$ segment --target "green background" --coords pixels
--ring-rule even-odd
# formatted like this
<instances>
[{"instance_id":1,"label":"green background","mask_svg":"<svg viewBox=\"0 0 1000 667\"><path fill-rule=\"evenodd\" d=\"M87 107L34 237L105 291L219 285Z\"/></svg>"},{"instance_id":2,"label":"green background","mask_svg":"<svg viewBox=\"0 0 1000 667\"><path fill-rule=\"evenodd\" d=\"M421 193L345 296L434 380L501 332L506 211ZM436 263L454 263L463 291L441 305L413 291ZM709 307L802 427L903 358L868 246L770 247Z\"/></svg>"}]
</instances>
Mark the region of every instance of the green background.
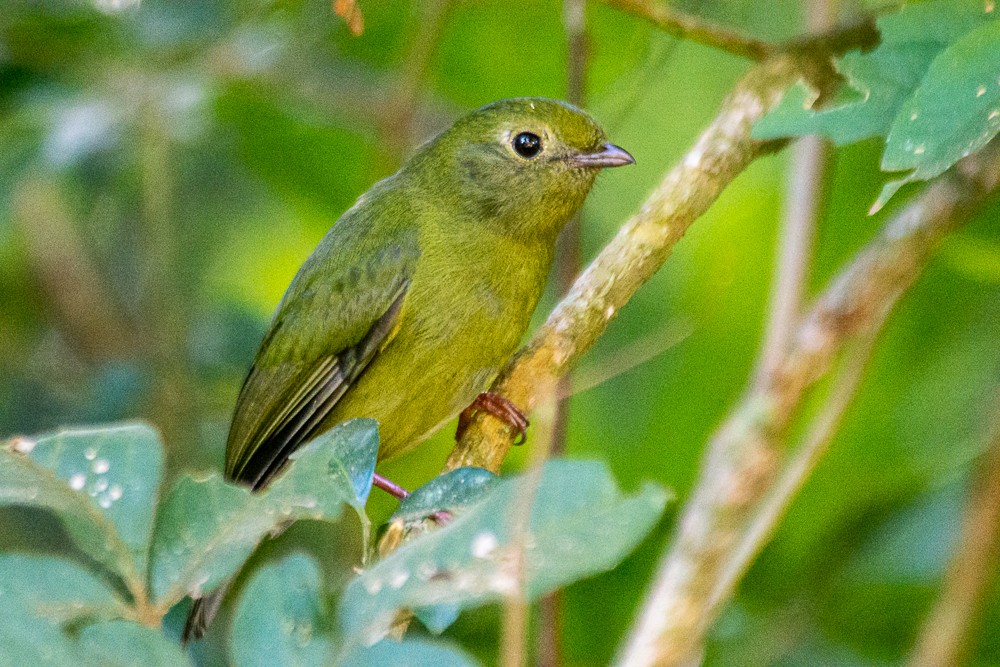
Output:
<instances>
[{"instance_id":1,"label":"green background","mask_svg":"<svg viewBox=\"0 0 1000 667\"><path fill-rule=\"evenodd\" d=\"M337 217L371 184L394 170L412 147L467 110L507 95L565 96L566 50L560 2L464 0L450 3L428 71L414 80L410 68L428 2L361 1L366 31L354 38L325 2L174 2L151 0L118 9L89 3L7 0L0 12L0 436L35 433L66 425L145 417L164 431L169 473L220 468L228 420L240 383L275 303L301 262ZM1000 206L994 201L972 224L949 239L890 322L859 395L829 453L714 629L708 664L865 664L900 661L907 655L936 592L957 533L973 461L983 448L1000 376ZM611 375L617 358L636 349L650 360L573 396L567 456L605 459L627 490L650 478L688 494L706 440L744 389L762 335L784 187L787 153L756 162L691 229L663 270L630 302L582 364L577 379ZM749 63L700 45L680 43L626 14L595 4L589 8L588 107L638 164L602 175L583 212L583 256L592 257L691 143ZM628 626L675 516L670 513L639 550L616 571L569 587L563 638L567 665L607 663ZM872 140L837 151L832 162L809 291L816 293L917 187L910 186L878 216L866 215L887 177L878 170L882 142ZM803 21L800 3L704 0L679 4L768 40L795 36ZM289 532L263 554L305 547L322 555L337 581L355 550L330 529L305 524ZM381 470L405 486L417 486L438 472L450 447L451 426L425 448ZM498 614L488 609L465 616L449 634L490 664L495 660ZM973 663L1000 664L1000 601L994 589ZM7 511L0 516L0 543L33 546L38 517ZM95 293L113 317L86 328L87 315L59 304L88 304ZM401 126L408 84L418 92L409 131ZM369 504L376 521L390 513L392 504L378 496ZM537 312L540 320L555 301L550 293ZM512 470L524 459L524 448L510 457Z\"/></svg>"}]
</instances>

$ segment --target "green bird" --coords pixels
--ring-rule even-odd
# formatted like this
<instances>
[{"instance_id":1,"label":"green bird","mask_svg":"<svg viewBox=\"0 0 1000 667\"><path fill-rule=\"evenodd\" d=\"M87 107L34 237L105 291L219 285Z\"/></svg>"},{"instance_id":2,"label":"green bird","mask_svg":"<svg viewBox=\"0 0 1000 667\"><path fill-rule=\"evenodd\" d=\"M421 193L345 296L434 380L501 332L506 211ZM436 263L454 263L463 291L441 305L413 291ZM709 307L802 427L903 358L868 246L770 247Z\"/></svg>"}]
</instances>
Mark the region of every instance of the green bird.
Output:
<instances>
[{"instance_id":1,"label":"green bird","mask_svg":"<svg viewBox=\"0 0 1000 667\"><path fill-rule=\"evenodd\" d=\"M297 273L279 305L239 395L227 442L225 477L261 490L282 468L296 448L336 424L354 417L372 417L380 423L380 461L411 450L467 407L488 410L524 429L526 422L518 410L495 395L482 393L520 342L545 285L559 232L584 202L600 169L635 163L630 153L608 142L604 131L588 114L569 104L540 97L500 100L472 112L423 146L393 175L375 184L338 220ZM224 587L194 605L184 636L200 637L222 599Z\"/></svg>"}]
</instances>

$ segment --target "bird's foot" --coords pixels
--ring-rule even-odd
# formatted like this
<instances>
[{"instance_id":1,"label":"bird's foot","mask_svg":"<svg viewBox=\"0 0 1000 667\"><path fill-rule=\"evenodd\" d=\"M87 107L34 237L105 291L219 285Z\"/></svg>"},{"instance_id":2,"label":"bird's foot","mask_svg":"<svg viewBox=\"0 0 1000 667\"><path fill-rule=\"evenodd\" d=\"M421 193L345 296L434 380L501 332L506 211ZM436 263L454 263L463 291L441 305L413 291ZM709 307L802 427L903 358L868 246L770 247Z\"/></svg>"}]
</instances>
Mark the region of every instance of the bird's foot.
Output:
<instances>
[{"instance_id":1,"label":"bird's foot","mask_svg":"<svg viewBox=\"0 0 1000 667\"><path fill-rule=\"evenodd\" d=\"M517 435L514 445L522 445L526 440L526 432L529 421L523 412L508 399L496 393L487 391L480 393L468 407L460 413L456 435L456 440L460 440L471 422L473 416L477 411L481 410L490 414L511 426Z\"/></svg>"}]
</instances>

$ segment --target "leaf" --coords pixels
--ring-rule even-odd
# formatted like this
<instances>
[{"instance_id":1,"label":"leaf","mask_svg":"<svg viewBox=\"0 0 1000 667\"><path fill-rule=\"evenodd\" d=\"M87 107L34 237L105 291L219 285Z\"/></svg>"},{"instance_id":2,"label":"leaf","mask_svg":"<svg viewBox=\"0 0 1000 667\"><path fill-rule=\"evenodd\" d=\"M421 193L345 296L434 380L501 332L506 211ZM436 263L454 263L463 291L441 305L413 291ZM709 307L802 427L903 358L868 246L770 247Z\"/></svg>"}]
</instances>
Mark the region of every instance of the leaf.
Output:
<instances>
[{"instance_id":1,"label":"leaf","mask_svg":"<svg viewBox=\"0 0 1000 667\"><path fill-rule=\"evenodd\" d=\"M986 146L1000 130L1000 21L993 21L971 31L943 52L934 60L920 86L894 118L881 164L884 171L914 170L904 178L887 183L874 207L879 209L902 185L917 180L927 180L942 173L960 159Z\"/></svg>"},{"instance_id":2,"label":"leaf","mask_svg":"<svg viewBox=\"0 0 1000 667\"><path fill-rule=\"evenodd\" d=\"M234 574L265 535L282 530L290 521L305 518L333 521L340 517L344 504L355 508L367 535L368 521L363 509L371 483L378 449L377 423L369 419L355 419L339 425L310 442L292 456L294 462L264 491L254 494L245 487L227 483L215 475L200 481L184 476L166 498L157 517L152 546L150 584L154 598L161 607L169 607L186 595L200 597Z\"/></svg>"},{"instance_id":3,"label":"leaf","mask_svg":"<svg viewBox=\"0 0 1000 667\"><path fill-rule=\"evenodd\" d=\"M440 510L459 511L479 501L491 486L497 481L498 477L489 470L475 467L462 467L438 476L417 489L401 502L396 512L392 515L391 520L401 520L407 522L421 519L431 515Z\"/></svg>"},{"instance_id":4,"label":"leaf","mask_svg":"<svg viewBox=\"0 0 1000 667\"><path fill-rule=\"evenodd\" d=\"M435 667L474 667L478 663L461 650L445 645L417 639L407 639L403 641L383 640L370 647L357 649L339 663L340 667Z\"/></svg>"},{"instance_id":5,"label":"leaf","mask_svg":"<svg viewBox=\"0 0 1000 667\"><path fill-rule=\"evenodd\" d=\"M181 648L158 631L123 620L116 620L86 626L80 634L79 643L81 652L90 663L104 667L131 667L135 665L146 667L180 667L191 664L187 656Z\"/></svg>"},{"instance_id":6,"label":"leaf","mask_svg":"<svg viewBox=\"0 0 1000 667\"><path fill-rule=\"evenodd\" d=\"M353 642L367 644L385 635L398 610L444 604L467 608L502 599L521 587L530 600L565 584L611 568L621 561L656 523L668 497L662 488L649 484L633 497L621 495L603 462L554 461L547 464L532 505L527 533L521 541L514 533L515 519L511 512L524 488L520 478L503 479L493 486L478 503L440 529L409 542L349 583L340 602L340 621L350 646ZM526 544L524 582L520 584L515 569L517 544ZM448 613L440 615L443 623L450 622ZM438 632L445 627L429 627Z\"/></svg>"},{"instance_id":7,"label":"leaf","mask_svg":"<svg viewBox=\"0 0 1000 667\"><path fill-rule=\"evenodd\" d=\"M91 503L111 521L117 533L128 546L139 572L145 571L154 511L158 498L163 462L162 444L155 429L143 422L116 426L65 430L37 439L29 453L30 459L52 470L74 490L85 493Z\"/></svg>"},{"instance_id":8,"label":"leaf","mask_svg":"<svg viewBox=\"0 0 1000 667\"><path fill-rule=\"evenodd\" d=\"M320 571L313 559L301 554L294 554L277 562L263 566L255 573L242 594L233 623L231 650L236 665L321 665L330 663L333 646L330 632L332 624L330 611L323 599Z\"/></svg>"},{"instance_id":9,"label":"leaf","mask_svg":"<svg viewBox=\"0 0 1000 667\"><path fill-rule=\"evenodd\" d=\"M814 109L819 94L801 82L790 88L778 106L755 125L752 136L762 139L822 133L840 146L874 136L888 137L882 168L886 171L915 170L907 178L888 183L871 211L876 212L903 183L935 177L964 156L986 144L1000 126L1000 113L990 119L1000 93L1000 68L997 14L991 4L975 0L939 0L906 5L897 13L878 19L882 40L879 46L869 53L850 52L835 64L849 85L831 105Z\"/></svg>"},{"instance_id":10,"label":"leaf","mask_svg":"<svg viewBox=\"0 0 1000 667\"><path fill-rule=\"evenodd\" d=\"M0 447L0 505L17 505L37 507L52 511L62 522L67 532L79 548L97 562L128 581L136 582L141 586L141 579L127 544L120 538L108 517L101 511L84 490L73 490L51 470L20 454ZM15 447L27 447L35 444L29 440L20 440L15 443Z\"/></svg>"},{"instance_id":11,"label":"leaf","mask_svg":"<svg viewBox=\"0 0 1000 667\"><path fill-rule=\"evenodd\" d=\"M80 657L75 642L62 628L68 624L85 622L89 620L115 618L125 613L125 607L94 573L71 561L46 555L2 554L0 558L0 665L60 664L79 665Z\"/></svg>"}]
</instances>

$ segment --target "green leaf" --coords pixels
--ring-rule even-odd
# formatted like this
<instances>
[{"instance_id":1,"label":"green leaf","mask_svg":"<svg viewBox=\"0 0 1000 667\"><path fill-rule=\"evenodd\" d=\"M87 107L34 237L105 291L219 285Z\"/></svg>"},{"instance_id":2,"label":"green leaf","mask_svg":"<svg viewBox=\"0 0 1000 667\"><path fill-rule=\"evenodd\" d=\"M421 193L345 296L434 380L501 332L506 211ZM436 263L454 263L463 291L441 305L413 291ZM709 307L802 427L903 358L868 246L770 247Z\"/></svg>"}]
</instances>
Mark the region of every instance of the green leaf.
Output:
<instances>
[{"instance_id":1,"label":"green leaf","mask_svg":"<svg viewBox=\"0 0 1000 667\"><path fill-rule=\"evenodd\" d=\"M23 454L0 447L0 505L19 505L43 508L51 511L59 517L69 535L80 549L100 564L141 588L142 579L138 572L129 547L116 532L115 527L84 489L74 490L51 470L35 462ZM24 451L33 445L32 440L17 440L15 446Z\"/></svg>"},{"instance_id":2,"label":"green leaf","mask_svg":"<svg viewBox=\"0 0 1000 667\"><path fill-rule=\"evenodd\" d=\"M0 559L0 665L66 664L75 665L80 663L78 648L71 636L64 631L64 626L117 617L125 613L125 607L96 575L78 564L52 556L17 554L1 554Z\"/></svg>"},{"instance_id":3,"label":"green leaf","mask_svg":"<svg viewBox=\"0 0 1000 667\"><path fill-rule=\"evenodd\" d=\"M143 422L116 426L65 430L37 439L28 454L32 460L50 469L74 490L85 493L91 503L110 520L117 533L128 546L139 572L145 571L154 511L158 498L163 462L162 445L157 431Z\"/></svg>"},{"instance_id":4,"label":"green leaf","mask_svg":"<svg viewBox=\"0 0 1000 667\"><path fill-rule=\"evenodd\" d=\"M425 518L440 510L460 511L480 500L487 491L498 479L494 473L483 468L471 467L463 467L438 476L417 489L401 502L397 510L390 518L408 522Z\"/></svg>"},{"instance_id":5,"label":"green leaf","mask_svg":"<svg viewBox=\"0 0 1000 667\"><path fill-rule=\"evenodd\" d=\"M530 511L526 535L517 535L519 496L527 491L520 477L501 480L487 492L483 500L445 526L407 544L350 582L340 602L340 619L349 642L370 643L385 634L399 610L444 604L467 608L502 599L520 587L530 600L563 585L611 568L621 561L654 526L668 498L663 488L648 484L634 496L621 495L603 462L553 461L546 465ZM512 568L520 545L524 546L525 573L521 583ZM430 627L431 631L442 631L444 627ZM448 613L440 616L447 623Z\"/></svg>"},{"instance_id":6,"label":"green leaf","mask_svg":"<svg viewBox=\"0 0 1000 667\"><path fill-rule=\"evenodd\" d=\"M339 663L340 667L435 667L474 667L478 663L462 651L446 645L415 639L407 639L403 641L383 640L370 647L357 649Z\"/></svg>"},{"instance_id":7,"label":"green leaf","mask_svg":"<svg viewBox=\"0 0 1000 667\"><path fill-rule=\"evenodd\" d=\"M993 21L974 29L941 53L933 62L920 86L895 117L888 137L881 167L886 171L914 170L904 178L887 183L874 207L879 208L903 185L912 181L929 179L942 173L960 159L982 148L1000 131L1000 21Z\"/></svg>"},{"instance_id":8,"label":"green leaf","mask_svg":"<svg viewBox=\"0 0 1000 667\"><path fill-rule=\"evenodd\" d=\"M332 521L339 518L345 504L355 508L367 535L368 521L363 509L370 486L378 449L377 423L369 419L355 419L337 426L312 441L293 455L294 462L264 491L254 494L245 487L226 483L217 476L198 481L185 476L168 495L157 517L152 546L150 584L154 598L161 607L171 606L186 595L200 597L234 574L265 535L280 531L291 521L306 518Z\"/></svg>"},{"instance_id":9,"label":"green leaf","mask_svg":"<svg viewBox=\"0 0 1000 667\"><path fill-rule=\"evenodd\" d=\"M181 667L191 664L185 652L175 643L167 639L161 632L123 620L117 620L89 625L81 632L78 643L83 654L89 663L106 667L131 667L139 664L145 667Z\"/></svg>"},{"instance_id":10,"label":"green leaf","mask_svg":"<svg viewBox=\"0 0 1000 667\"><path fill-rule=\"evenodd\" d=\"M884 171L915 170L904 179L888 183L872 210L877 211L902 184L938 175L958 160L986 144L1000 129L1000 113L990 118L1000 94L1000 60L995 55L1000 50L998 13L979 0L938 0L906 5L900 11L877 21L883 41L871 53L848 53L835 64L849 85L834 101L822 108L814 108L819 93L800 82L791 88L778 106L755 125L752 135L760 140L820 133L842 146L872 136L887 136L887 144L882 166Z\"/></svg>"},{"instance_id":11,"label":"green leaf","mask_svg":"<svg viewBox=\"0 0 1000 667\"><path fill-rule=\"evenodd\" d=\"M320 665L329 663L333 647L330 631L332 624L330 611L323 597L320 571L313 559L301 554L294 554L277 562L263 566L254 575L243 592L233 623L231 647L232 656L237 665Z\"/></svg>"}]
</instances>

